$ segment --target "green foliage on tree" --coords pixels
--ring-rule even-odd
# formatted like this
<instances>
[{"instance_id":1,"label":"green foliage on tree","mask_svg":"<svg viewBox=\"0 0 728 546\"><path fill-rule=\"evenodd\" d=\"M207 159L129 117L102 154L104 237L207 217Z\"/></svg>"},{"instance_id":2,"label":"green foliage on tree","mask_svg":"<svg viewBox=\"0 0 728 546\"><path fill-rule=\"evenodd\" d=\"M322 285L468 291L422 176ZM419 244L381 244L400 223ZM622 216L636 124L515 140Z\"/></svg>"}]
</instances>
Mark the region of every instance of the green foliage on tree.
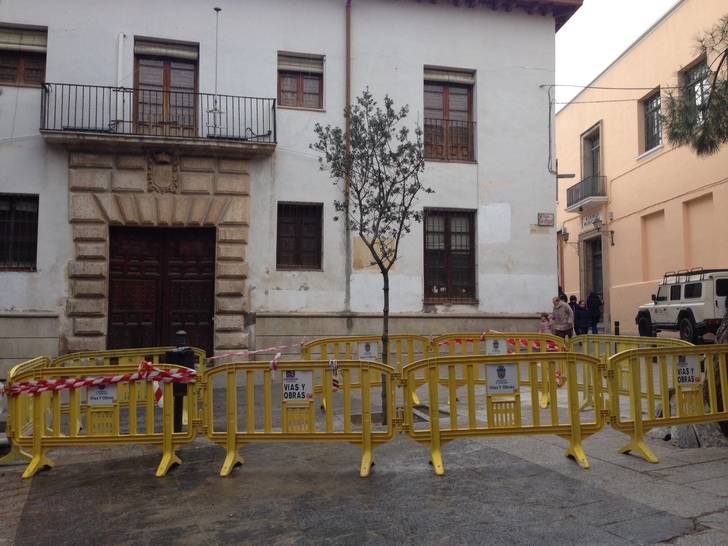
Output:
<instances>
[{"instance_id":1,"label":"green foliage on tree","mask_svg":"<svg viewBox=\"0 0 728 546\"><path fill-rule=\"evenodd\" d=\"M698 155L704 156L716 153L722 144L728 142L728 13L711 29L698 39L698 48L700 53L705 55L708 64L703 81L691 85L681 82L683 88L677 92L668 91L664 118L668 139L678 145L690 145Z\"/></svg>"},{"instance_id":2,"label":"green foliage on tree","mask_svg":"<svg viewBox=\"0 0 728 546\"><path fill-rule=\"evenodd\" d=\"M352 105L344 109L346 128L316 125L314 130L317 140L310 147L320 153L319 162L322 170L328 170L336 185L342 189L344 199L334 201L336 211L342 214L369 250L374 264L378 265L383 281L383 293L382 362L388 363L389 331L389 273L398 257L403 236L410 232L414 223L422 222L422 210L416 207L420 195L434 191L421 183L420 176L424 170L424 152L421 127L416 126L412 132L405 123L409 110L406 105L397 110L390 96L385 96L382 108L366 88Z\"/></svg>"}]
</instances>

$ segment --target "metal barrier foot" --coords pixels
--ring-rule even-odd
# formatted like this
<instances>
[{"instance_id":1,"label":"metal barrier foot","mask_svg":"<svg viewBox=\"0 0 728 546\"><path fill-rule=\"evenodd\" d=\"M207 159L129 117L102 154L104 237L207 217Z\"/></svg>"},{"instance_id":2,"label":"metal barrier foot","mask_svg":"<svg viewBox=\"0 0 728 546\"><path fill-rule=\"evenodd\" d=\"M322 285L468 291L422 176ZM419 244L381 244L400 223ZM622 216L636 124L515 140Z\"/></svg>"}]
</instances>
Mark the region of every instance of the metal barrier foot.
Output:
<instances>
[{"instance_id":1,"label":"metal barrier foot","mask_svg":"<svg viewBox=\"0 0 728 546\"><path fill-rule=\"evenodd\" d=\"M626 454L633 452L643 457L647 461L654 464L659 463L659 460L643 440L633 440L625 446L619 450L619 454Z\"/></svg>"},{"instance_id":2,"label":"metal barrier foot","mask_svg":"<svg viewBox=\"0 0 728 546\"><path fill-rule=\"evenodd\" d=\"M431 449L431 459L430 464L432 465L436 475L444 475L444 467L441 453L440 449Z\"/></svg>"},{"instance_id":3,"label":"metal barrier foot","mask_svg":"<svg viewBox=\"0 0 728 546\"><path fill-rule=\"evenodd\" d=\"M541 409L545 409L549 407L550 400L549 399L549 395L545 393L540 393L540 405Z\"/></svg>"},{"instance_id":4,"label":"metal barrier foot","mask_svg":"<svg viewBox=\"0 0 728 546\"><path fill-rule=\"evenodd\" d=\"M363 452L360 470L360 477L364 478L369 476L374 465L373 458L373 454L371 450L366 450Z\"/></svg>"},{"instance_id":5,"label":"metal barrier foot","mask_svg":"<svg viewBox=\"0 0 728 546\"><path fill-rule=\"evenodd\" d=\"M421 405L421 401L416 392L413 391L411 395L412 402L414 406L419 406Z\"/></svg>"},{"instance_id":6,"label":"metal barrier foot","mask_svg":"<svg viewBox=\"0 0 728 546\"><path fill-rule=\"evenodd\" d=\"M165 476L172 467L176 465L180 465L182 462L180 458L176 454L173 450L172 452L164 452L162 459L156 472L156 477L161 477Z\"/></svg>"},{"instance_id":7,"label":"metal barrier foot","mask_svg":"<svg viewBox=\"0 0 728 546\"><path fill-rule=\"evenodd\" d=\"M11 448L9 452L4 456L0 458L0 465L8 465L16 463L25 463L32 460L32 455L23 450L18 446L14 444L11 444Z\"/></svg>"},{"instance_id":8,"label":"metal barrier foot","mask_svg":"<svg viewBox=\"0 0 728 546\"><path fill-rule=\"evenodd\" d=\"M55 463L45 455L45 451L41 451L40 454L33 455L31 461L21 477L25 478L29 478L35 475L39 471L48 468L53 468L55 465Z\"/></svg>"},{"instance_id":9,"label":"metal barrier foot","mask_svg":"<svg viewBox=\"0 0 728 546\"><path fill-rule=\"evenodd\" d=\"M580 444L576 444L569 447L566 452L566 456L572 459L578 463L582 468L586 469L590 469L590 464L583 448Z\"/></svg>"},{"instance_id":10,"label":"metal barrier foot","mask_svg":"<svg viewBox=\"0 0 728 546\"><path fill-rule=\"evenodd\" d=\"M220 477L228 477L235 467L239 466L244 464L244 459L239 453L238 449L233 449L235 450L228 451L224 462L220 472Z\"/></svg>"}]
</instances>

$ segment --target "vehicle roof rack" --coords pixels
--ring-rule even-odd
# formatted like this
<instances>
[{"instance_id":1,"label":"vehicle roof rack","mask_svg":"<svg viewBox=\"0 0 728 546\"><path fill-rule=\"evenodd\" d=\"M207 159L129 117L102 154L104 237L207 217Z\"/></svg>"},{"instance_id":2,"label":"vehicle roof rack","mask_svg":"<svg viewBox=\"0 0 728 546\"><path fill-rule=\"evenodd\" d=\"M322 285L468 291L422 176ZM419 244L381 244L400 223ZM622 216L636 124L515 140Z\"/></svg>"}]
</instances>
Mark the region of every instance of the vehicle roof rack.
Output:
<instances>
[{"instance_id":1,"label":"vehicle roof rack","mask_svg":"<svg viewBox=\"0 0 728 546\"><path fill-rule=\"evenodd\" d=\"M722 268L706 269L702 267L695 267L695 268L666 272L663 278L663 284L675 284L683 282L696 281L704 281L707 274L719 272L728 272L728 268Z\"/></svg>"}]
</instances>

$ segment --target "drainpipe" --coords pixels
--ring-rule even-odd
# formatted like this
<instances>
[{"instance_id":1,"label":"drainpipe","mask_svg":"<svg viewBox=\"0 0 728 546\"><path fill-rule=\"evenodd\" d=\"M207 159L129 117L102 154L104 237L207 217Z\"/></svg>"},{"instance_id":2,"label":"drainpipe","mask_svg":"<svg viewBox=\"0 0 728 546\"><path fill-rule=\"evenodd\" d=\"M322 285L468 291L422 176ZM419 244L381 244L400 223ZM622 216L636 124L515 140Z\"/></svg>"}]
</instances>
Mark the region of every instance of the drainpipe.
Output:
<instances>
[{"instance_id":1,"label":"drainpipe","mask_svg":"<svg viewBox=\"0 0 728 546\"><path fill-rule=\"evenodd\" d=\"M344 178L344 201L346 204L346 211L344 217L345 241L345 303L346 324L347 332L351 332L353 325L353 320L351 316L351 286L352 264L352 245L349 213L348 209L350 194L350 187L351 181L348 175ZM351 106L351 10L352 0L346 0L346 49L345 54L346 58L346 62L345 104L347 108ZM345 144L347 151L351 151L351 143L348 135L351 127L348 117L345 121L345 127L346 139Z\"/></svg>"}]
</instances>

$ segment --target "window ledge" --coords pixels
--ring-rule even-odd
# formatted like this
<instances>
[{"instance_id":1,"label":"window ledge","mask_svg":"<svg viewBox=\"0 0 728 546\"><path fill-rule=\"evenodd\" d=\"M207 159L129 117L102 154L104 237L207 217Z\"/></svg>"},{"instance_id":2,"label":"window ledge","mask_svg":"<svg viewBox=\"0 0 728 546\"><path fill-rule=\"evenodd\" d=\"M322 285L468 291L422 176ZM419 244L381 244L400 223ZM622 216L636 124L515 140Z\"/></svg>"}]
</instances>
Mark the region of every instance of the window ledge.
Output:
<instances>
[{"instance_id":1,"label":"window ledge","mask_svg":"<svg viewBox=\"0 0 728 546\"><path fill-rule=\"evenodd\" d=\"M467 164L476 165L479 163L475 160L450 160L446 159L428 158L424 158L425 162L430 162L450 164Z\"/></svg>"},{"instance_id":2,"label":"window ledge","mask_svg":"<svg viewBox=\"0 0 728 546\"><path fill-rule=\"evenodd\" d=\"M22 272L33 273L38 271L36 267L18 267L0 266L0 272Z\"/></svg>"},{"instance_id":3,"label":"window ledge","mask_svg":"<svg viewBox=\"0 0 728 546\"><path fill-rule=\"evenodd\" d=\"M275 267L277 272L323 272L323 268L312 268L293 266L279 266Z\"/></svg>"},{"instance_id":4,"label":"window ledge","mask_svg":"<svg viewBox=\"0 0 728 546\"><path fill-rule=\"evenodd\" d=\"M325 113L327 109L323 108L312 108L293 106L286 106L278 104L276 107L277 109L288 110L295 110L313 112Z\"/></svg>"},{"instance_id":5,"label":"window ledge","mask_svg":"<svg viewBox=\"0 0 728 546\"><path fill-rule=\"evenodd\" d=\"M423 305L479 305L479 300L475 299L453 299L425 298L423 301Z\"/></svg>"},{"instance_id":6,"label":"window ledge","mask_svg":"<svg viewBox=\"0 0 728 546\"><path fill-rule=\"evenodd\" d=\"M39 84L33 84L18 82L12 82L0 81L0 87L11 87L22 88L41 89L43 85Z\"/></svg>"},{"instance_id":7,"label":"window ledge","mask_svg":"<svg viewBox=\"0 0 728 546\"><path fill-rule=\"evenodd\" d=\"M639 161L647 158L655 154L664 149L664 144L660 144L644 152L635 159Z\"/></svg>"}]
</instances>

